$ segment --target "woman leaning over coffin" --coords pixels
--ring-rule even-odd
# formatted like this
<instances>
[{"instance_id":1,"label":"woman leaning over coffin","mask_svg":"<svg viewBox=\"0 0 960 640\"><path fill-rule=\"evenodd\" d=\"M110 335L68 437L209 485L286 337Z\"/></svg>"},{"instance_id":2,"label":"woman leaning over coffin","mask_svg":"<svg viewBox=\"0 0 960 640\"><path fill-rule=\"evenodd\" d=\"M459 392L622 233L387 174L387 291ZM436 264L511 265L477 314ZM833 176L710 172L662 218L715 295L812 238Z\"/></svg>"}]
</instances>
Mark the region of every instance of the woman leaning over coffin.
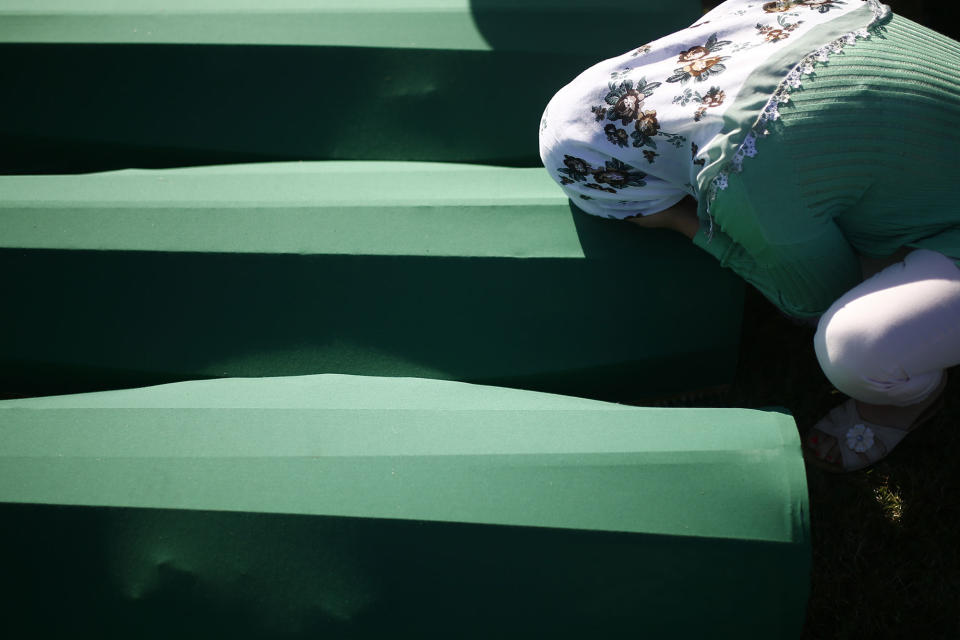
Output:
<instances>
[{"instance_id":1,"label":"woman leaning over coffin","mask_svg":"<svg viewBox=\"0 0 960 640\"><path fill-rule=\"evenodd\" d=\"M946 368L960 363L960 206L956 198L955 151L960 145L960 43L894 14L877 0L727 0L690 27L587 69L552 98L540 124L540 149L545 168L586 213L679 231L749 282L789 316L820 319L813 345L826 377L850 398L816 424L805 439L807 459L832 471L856 470L882 459L910 431L933 415L946 383ZM861 262L882 258L890 265L864 280Z\"/></svg>"}]
</instances>

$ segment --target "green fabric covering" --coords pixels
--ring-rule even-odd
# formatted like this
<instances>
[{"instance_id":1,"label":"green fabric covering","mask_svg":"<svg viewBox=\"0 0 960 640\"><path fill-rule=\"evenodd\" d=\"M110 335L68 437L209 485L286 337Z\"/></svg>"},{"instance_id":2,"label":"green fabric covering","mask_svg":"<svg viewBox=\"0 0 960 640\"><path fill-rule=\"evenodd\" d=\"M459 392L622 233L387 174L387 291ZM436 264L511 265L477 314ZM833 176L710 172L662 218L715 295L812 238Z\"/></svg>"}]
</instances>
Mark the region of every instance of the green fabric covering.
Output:
<instances>
[{"instance_id":1,"label":"green fabric covering","mask_svg":"<svg viewBox=\"0 0 960 640\"><path fill-rule=\"evenodd\" d=\"M0 84L9 98L0 102L0 171L11 173L75 172L130 167L157 167L291 159L424 160L538 166L536 128L543 108L556 89L595 62L690 24L701 13L697 0L609 0L587 3L571 0L287 0L265 3L220 0L201 2L78 0L0 0Z\"/></svg>"},{"instance_id":2,"label":"green fabric covering","mask_svg":"<svg viewBox=\"0 0 960 640\"><path fill-rule=\"evenodd\" d=\"M892 255L902 246L932 249L960 262L960 214L953 177L956 151L960 143L956 122L960 122L960 43L899 16L895 16L874 36L843 48L791 93L769 135L757 141L757 157L744 159L742 173L731 175L728 189L719 192L711 210L715 220L712 240L708 240L708 227L705 223L694 241L751 283L787 313L797 316L817 316L862 279L858 256L879 257Z\"/></svg>"},{"instance_id":3,"label":"green fabric covering","mask_svg":"<svg viewBox=\"0 0 960 640\"><path fill-rule=\"evenodd\" d=\"M0 314L0 379L6 392L47 393L100 389L202 377L343 373L429 377L502 384L605 398L636 398L730 383L736 364L743 284L682 238L595 219L576 211L543 170L435 164L357 162L272 164L163 170L135 170L77 176L0 176L0 267L7 276L0 283L0 296L12 313Z\"/></svg>"},{"instance_id":4,"label":"green fabric covering","mask_svg":"<svg viewBox=\"0 0 960 640\"><path fill-rule=\"evenodd\" d=\"M700 12L700 4L693 0L642 0L634 3L621 0L595 0L588 5L580 0L273 0L267 4L257 0L0 0L0 42L73 43L253 44L409 48L486 51L498 48L596 53L591 46L599 41L576 31L577 24L604 24L608 39L650 39L687 25L681 21ZM616 14L620 21L609 20Z\"/></svg>"},{"instance_id":5,"label":"green fabric covering","mask_svg":"<svg viewBox=\"0 0 960 640\"><path fill-rule=\"evenodd\" d=\"M198 629L239 625L244 637L280 631L302 635L326 628L370 637L393 625L439 634L453 625L483 637L496 630L615 633L671 630L674 637L798 637L803 618L809 569L808 505L798 433L790 416L749 410L645 409L551 395L439 381L333 376L201 381L134 390L0 402L0 503L19 526L3 528L8 582L16 581L22 621L62 593L72 629L106 628L120 633L137 619L152 621L157 637L183 627L178 612L189 612ZM55 629L64 615L32 623ZM63 579L50 582L38 568L50 568Z\"/></svg>"}]
</instances>

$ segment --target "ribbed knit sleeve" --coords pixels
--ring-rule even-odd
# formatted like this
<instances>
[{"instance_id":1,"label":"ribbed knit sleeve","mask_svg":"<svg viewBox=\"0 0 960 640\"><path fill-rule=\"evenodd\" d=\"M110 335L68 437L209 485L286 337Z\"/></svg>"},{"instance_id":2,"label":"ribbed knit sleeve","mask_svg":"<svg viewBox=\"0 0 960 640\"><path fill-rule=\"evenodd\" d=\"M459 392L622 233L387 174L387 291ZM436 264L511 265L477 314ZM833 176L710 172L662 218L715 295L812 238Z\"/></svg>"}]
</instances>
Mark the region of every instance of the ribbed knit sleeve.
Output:
<instances>
[{"instance_id":1,"label":"ribbed knit sleeve","mask_svg":"<svg viewBox=\"0 0 960 640\"><path fill-rule=\"evenodd\" d=\"M929 248L960 262L960 211L956 196L956 156L960 140L960 44L899 16L894 16L877 35L855 41L816 66L790 92L767 136L757 136L754 156L744 159L741 171L729 174L728 186L718 192L694 242L744 278L789 315L816 316L861 280L858 254L874 257L889 256L902 247Z\"/></svg>"},{"instance_id":2,"label":"ribbed knit sleeve","mask_svg":"<svg viewBox=\"0 0 960 640\"><path fill-rule=\"evenodd\" d=\"M790 154L776 135L772 134L758 143L759 157L744 166L743 172L729 175L728 185L714 201L712 211L714 219L712 231L709 224L702 224L693 241L759 290L773 303L792 316L807 317L821 315L840 296L860 281L861 273L859 259L834 218L826 212L804 206L803 191L805 184Z\"/></svg>"},{"instance_id":3,"label":"ribbed knit sleeve","mask_svg":"<svg viewBox=\"0 0 960 640\"><path fill-rule=\"evenodd\" d=\"M838 228L831 223L822 229L822 233L797 243L762 244L746 247L733 240L724 232L716 229L709 240L702 226L694 238L694 243L716 257L723 266L731 269L756 288L774 304L790 315L797 317L813 317L821 315L841 295L859 282L861 272L858 259Z\"/></svg>"}]
</instances>

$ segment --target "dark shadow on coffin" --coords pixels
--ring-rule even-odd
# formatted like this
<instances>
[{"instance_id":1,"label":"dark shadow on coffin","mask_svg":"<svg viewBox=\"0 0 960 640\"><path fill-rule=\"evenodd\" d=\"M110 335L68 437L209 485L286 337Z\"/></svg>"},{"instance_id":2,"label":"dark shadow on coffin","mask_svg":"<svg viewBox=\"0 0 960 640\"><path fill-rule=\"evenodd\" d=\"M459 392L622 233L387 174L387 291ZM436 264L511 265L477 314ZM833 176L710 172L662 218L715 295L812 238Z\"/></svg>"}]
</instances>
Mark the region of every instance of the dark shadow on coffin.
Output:
<instances>
[{"instance_id":1,"label":"dark shadow on coffin","mask_svg":"<svg viewBox=\"0 0 960 640\"><path fill-rule=\"evenodd\" d=\"M477 163L511 166L538 166L537 127L543 108L556 90L597 59L585 53L463 51L344 47L191 45L0 44L0 82L7 97L0 105L0 172L8 174L75 173L134 167L143 168L290 160L410 160Z\"/></svg>"},{"instance_id":2,"label":"dark shadow on coffin","mask_svg":"<svg viewBox=\"0 0 960 640\"><path fill-rule=\"evenodd\" d=\"M797 636L803 621L810 559L808 546L757 541L432 522L274 514L0 504L5 521L18 524L1 530L7 611L5 625L20 637L56 637L93 634L108 638L232 637L241 638L284 637L380 638L387 637L722 637L765 638Z\"/></svg>"},{"instance_id":3,"label":"dark shadow on coffin","mask_svg":"<svg viewBox=\"0 0 960 640\"><path fill-rule=\"evenodd\" d=\"M699 267L717 267L695 252L674 264L671 280L636 278L625 272L636 260L600 259L541 259L350 255L323 256L125 252L2 250L0 268L6 275L0 290L8 310L0 319L0 379L6 393L40 394L84 391L205 377L292 375L329 372L374 375L425 377L500 384L607 399L629 399L730 383L736 365L743 286L732 276L722 272L698 279ZM669 264L670 242L650 243L649 264ZM712 318L703 318L704 309L724 309Z\"/></svg>"}]
</instances>

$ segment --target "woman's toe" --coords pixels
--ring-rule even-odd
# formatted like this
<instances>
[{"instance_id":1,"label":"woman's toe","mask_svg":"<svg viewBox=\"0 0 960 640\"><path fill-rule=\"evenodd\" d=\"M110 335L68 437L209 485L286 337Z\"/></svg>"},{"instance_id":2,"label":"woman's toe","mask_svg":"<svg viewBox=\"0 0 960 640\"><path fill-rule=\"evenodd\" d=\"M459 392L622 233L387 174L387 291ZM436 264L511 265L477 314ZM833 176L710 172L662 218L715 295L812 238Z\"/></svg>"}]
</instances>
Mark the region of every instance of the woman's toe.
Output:
<instances>
[{"instance_id":1,"label":"woman's toe","mask_svg":"<svg viewBox=\"0 0 960 640\"><path fill-rule=\"evenodd\" d=\"M806 440L806 444L807 448L814 452L816 452L828 436L816 429L811 429L808 434Z\"/></svg>"},{"instance_id":2,"label":"woman's toe","mask_svg":"<svg viewBox=\"0 0 960 640\"><path fill-rule=\"evenodd\" d=\"M818 459L825 459L831 452L835 448L836 440L833 436L818 431L816 435L817 440L814 449L814 453Z\"/></svg>"},{"instance_id":3,"label":"woman's toe","mask_svg":"<svg viewBox=\"0 0 960 640\"><path fill-rule=\"evenodd\" d=\"M806 446L810 455L818 460L837 465L842 464L840 454L839 445L835 437L812 428L806 439Z\"/></svg>"},{"instance_id":4,"label":"woman's toe","mask_svg":"<svg viewBox=\"0 0 960 640\"><path fill-rule=\"evenodd\" d=\"M842 464L842 458L839 445L835 439L831 437L832 443L828 450L824 452L823 460L830 464L840 467Z\"/></svg>"}]
</instances>

